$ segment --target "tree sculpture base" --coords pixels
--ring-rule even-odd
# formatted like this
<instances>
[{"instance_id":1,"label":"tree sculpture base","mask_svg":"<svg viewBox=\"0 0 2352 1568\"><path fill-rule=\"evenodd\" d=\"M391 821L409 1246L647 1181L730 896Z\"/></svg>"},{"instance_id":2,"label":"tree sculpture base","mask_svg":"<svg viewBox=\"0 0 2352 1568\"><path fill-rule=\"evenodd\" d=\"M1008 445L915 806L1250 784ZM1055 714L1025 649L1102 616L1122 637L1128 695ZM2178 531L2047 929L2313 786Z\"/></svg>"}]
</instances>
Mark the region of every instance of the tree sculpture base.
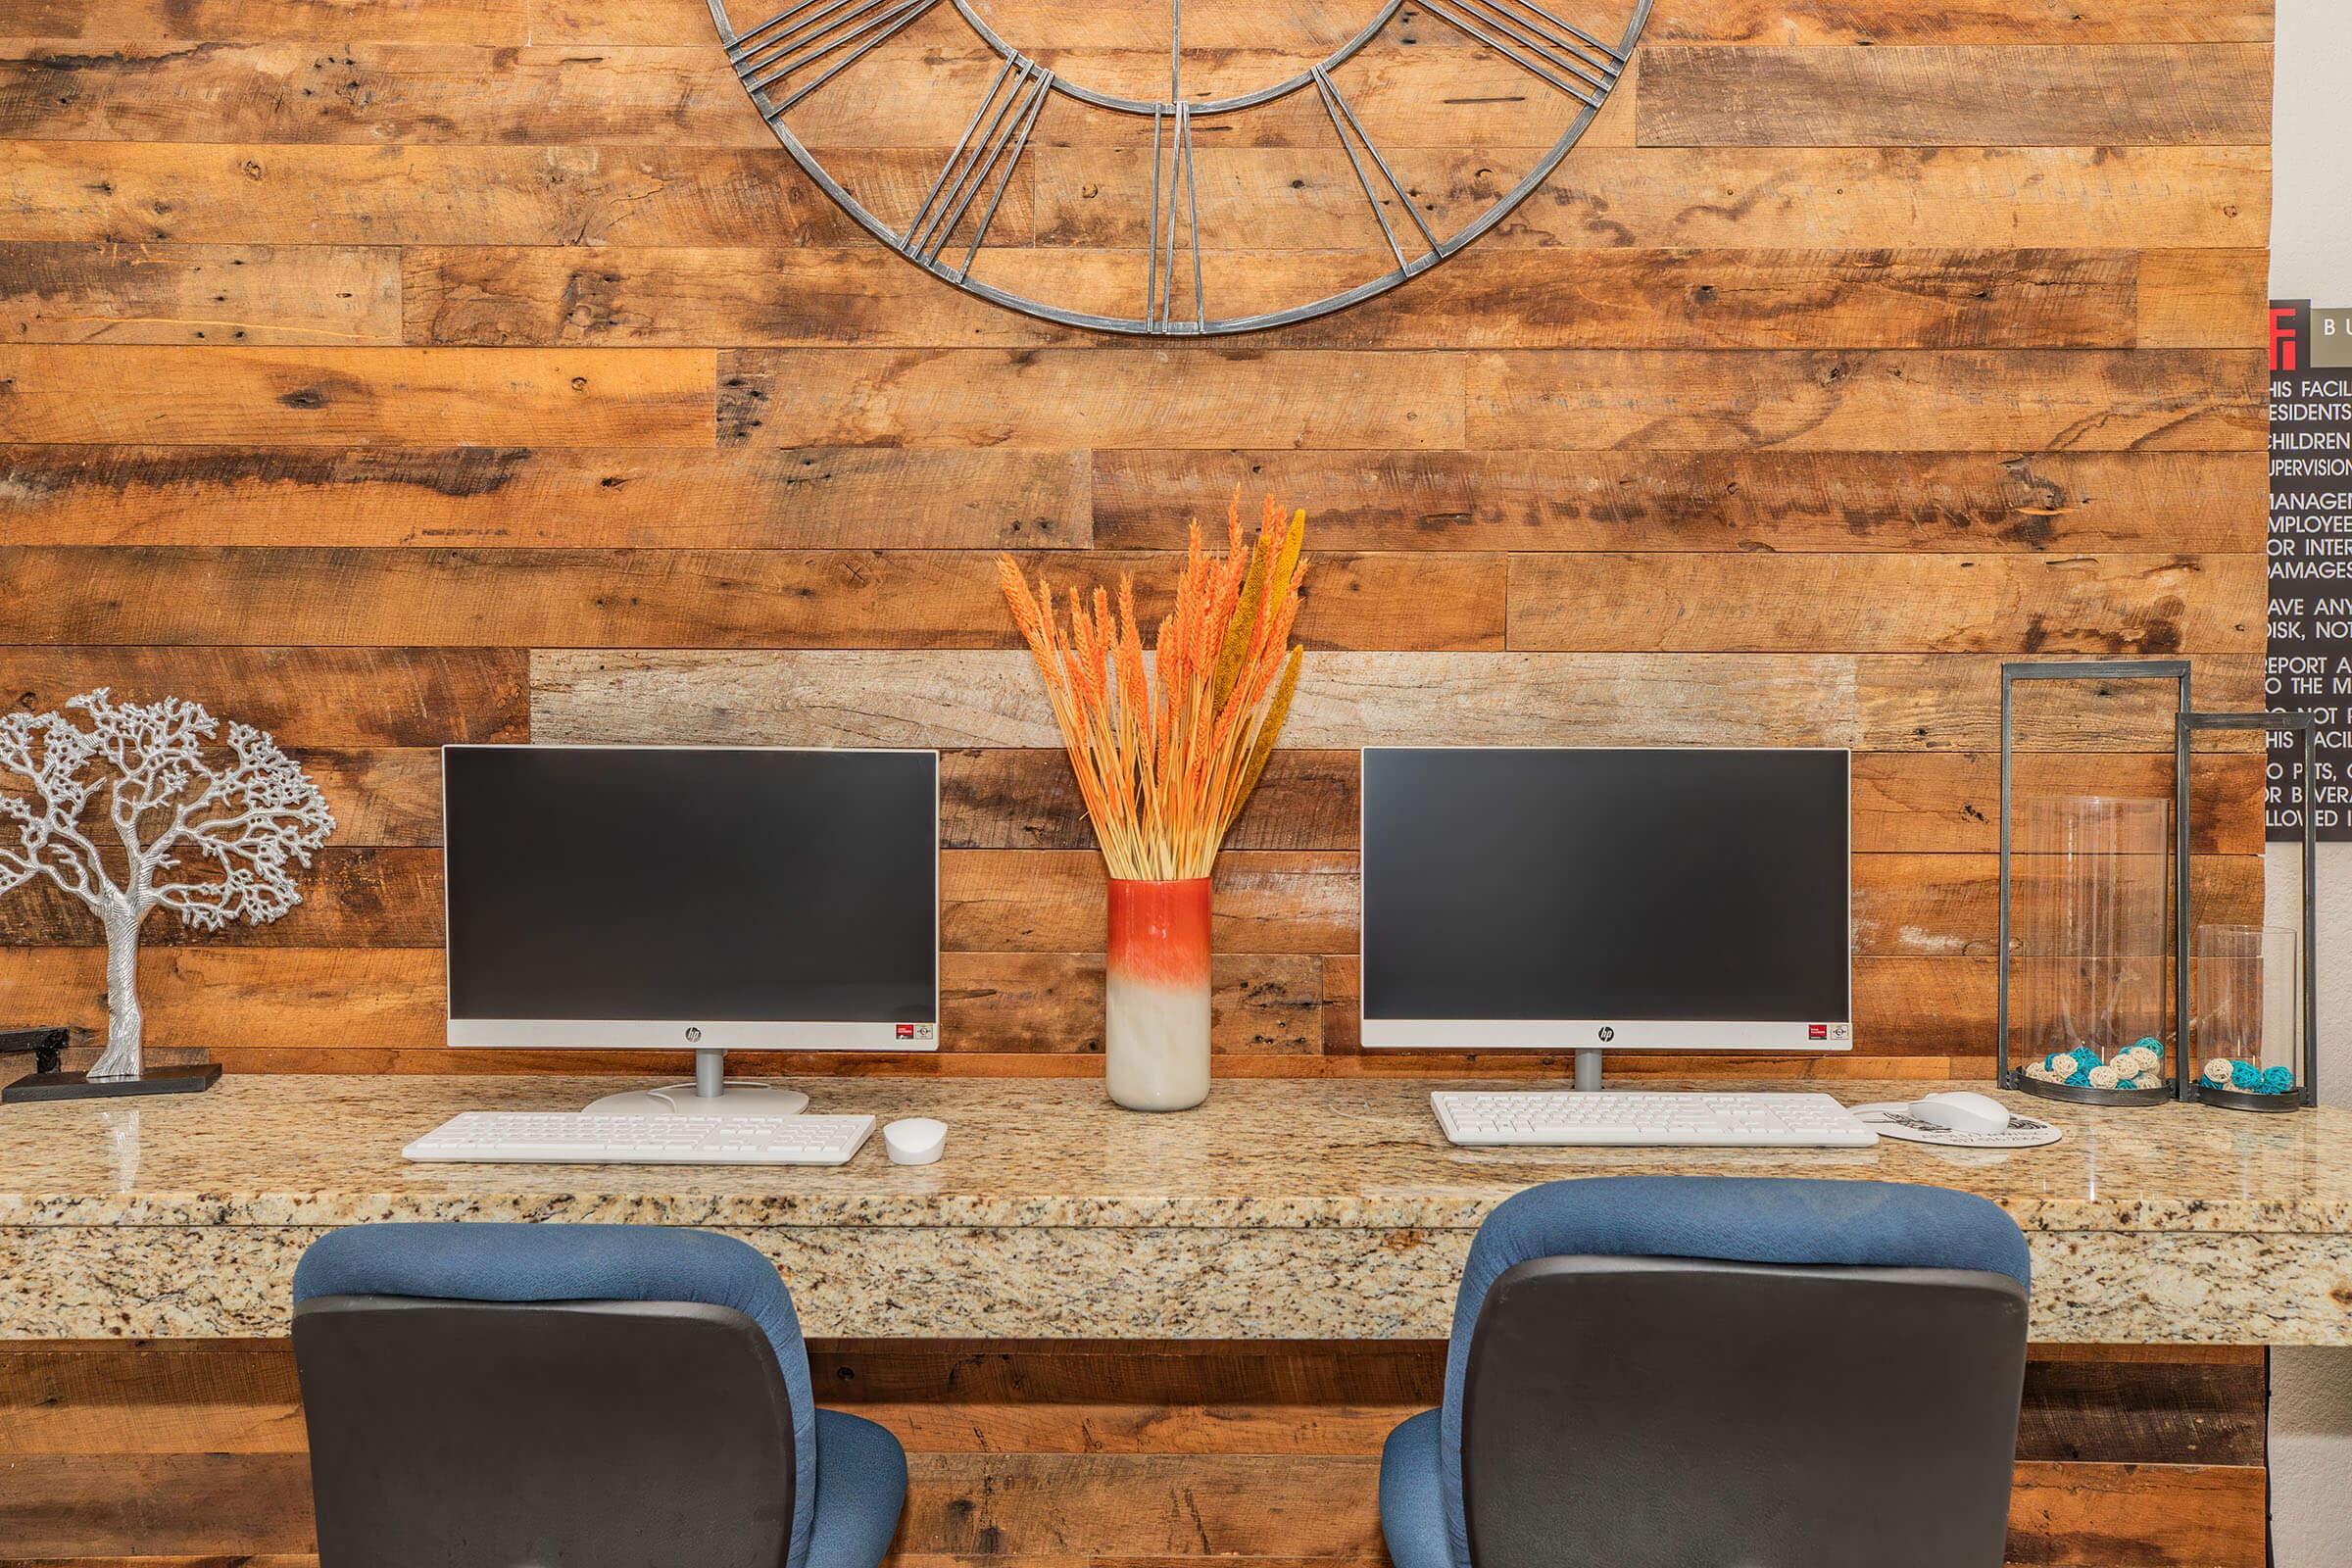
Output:
<instances>
[{"instance_id":1,"label":"tree sculpture base","mask_svg":"<svg viewBox=\"0 0 2352 1568\"><path fill-rule=\"evenodd\" d=\"M209 1089L222 1074L219 1063L152 1067L135 1079L92 1079L80 1071L37 1072L21 1078L0 1089L0 1102L17 1102L196 1093Z\"/></svg>"}]
</instances>

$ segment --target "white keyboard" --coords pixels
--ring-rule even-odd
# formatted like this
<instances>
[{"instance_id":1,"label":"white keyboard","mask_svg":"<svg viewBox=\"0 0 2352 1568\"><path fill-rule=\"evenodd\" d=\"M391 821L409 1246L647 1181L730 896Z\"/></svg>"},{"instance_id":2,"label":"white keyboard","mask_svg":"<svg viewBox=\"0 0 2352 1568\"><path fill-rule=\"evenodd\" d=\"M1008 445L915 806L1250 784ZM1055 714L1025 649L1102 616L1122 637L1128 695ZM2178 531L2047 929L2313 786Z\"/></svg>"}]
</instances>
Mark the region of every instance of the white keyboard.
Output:
<instances>
[{"instance_id":1,"label":"white keyboard","mask_svg":"<svg viewBox=\"0 0 2352 1568\"><path fill-rule=\"evenodd\" d=\"M874 1129L873 1115L709 1116L705 1115L476 1112L462 1113L401 1151L412 1161L529 1162L761 1165L840 1165L849 1161Z\"/></svg>"},{"instance_id":2,"label":"white keyboard","mask_svg":"<svg viewBox=\"0 0 2352 1568\"><path fill-rule=\"evenodd\" d=\"M1432 1102L1446 1139L1456 1146L1869 1147L1879 1136L1827 1093L1742 1094L1535 1091L1531 1092L1432 1092Z\"/></svg>"}]
</instances>

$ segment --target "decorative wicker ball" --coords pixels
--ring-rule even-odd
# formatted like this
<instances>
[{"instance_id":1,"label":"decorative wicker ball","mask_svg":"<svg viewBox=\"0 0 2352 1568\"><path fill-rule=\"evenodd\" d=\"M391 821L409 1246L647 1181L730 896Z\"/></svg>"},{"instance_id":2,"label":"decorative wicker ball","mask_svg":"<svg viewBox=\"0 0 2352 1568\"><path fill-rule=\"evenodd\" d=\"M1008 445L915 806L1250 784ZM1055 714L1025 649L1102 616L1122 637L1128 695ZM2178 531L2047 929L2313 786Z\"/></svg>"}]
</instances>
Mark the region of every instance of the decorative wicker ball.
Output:
<instances>
[{"instance_id":1,"label":"decorative wicker ball","mask_svg":"<svg viewBox=\"0 0 2352 1568\"><path fill-rule=\"evenodd\" d=\"M2262 1081L2261 1071L2252 1061L2238 1060L2231 1063L2230 1074L2231 1087L2241 1090L2251 1091L2258 1090Z\"/></svg>"},{"instance_id":2,"label":"decorative wicker ball","mask_svg":"<svg viewBox=\"0 0 2352 1568\"><path fill-rule=\"evenodd\" d=\"M2231 1083L2233 1062L2226 1058L2215 1058L2206 1062L2202 1076L2206 1082L2217 1087L2227 1087Z\"/></svg>"},{"instance_id":3,"label":"decorative wicker ball","mask_svg":"<svg viewBox=\"0 0 2352 1568\"><path fill-rule=\"evenodd\" d=\"M2089 1070L2087 1076L2089 1085L2096 1089L2107 1090L2119 1087L2124 1076L2117 1066L2104 1063Z\"/></svg>"},{"instance_id":4,"label":"decorative wicker ball","mask_svg":"<svg viewBox=\"0 0 2352 1568\"><path fill-rule=\"evenodd\" d=\"M2290 1093L2296 1088L2293 1068L2281 1065L2265 1069L2261 1075L2260 1092L2273 1095Z\"/></svg>"}]
</instances>

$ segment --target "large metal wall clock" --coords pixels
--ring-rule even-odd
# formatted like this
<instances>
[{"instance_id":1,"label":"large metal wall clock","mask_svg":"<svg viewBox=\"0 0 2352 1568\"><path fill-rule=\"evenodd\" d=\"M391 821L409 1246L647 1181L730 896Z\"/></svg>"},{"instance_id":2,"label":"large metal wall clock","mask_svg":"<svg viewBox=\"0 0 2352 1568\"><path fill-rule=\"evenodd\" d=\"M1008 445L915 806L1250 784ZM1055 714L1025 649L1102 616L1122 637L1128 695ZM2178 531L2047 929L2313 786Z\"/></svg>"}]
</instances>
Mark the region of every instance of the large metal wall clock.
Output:
<instances>
[{"instance_id":1,"label":"large metal wall clock","mask_svg":"<svg viewBox=\"0 0 2352 1568\"><path fill-rule=\"evenodd\" d=\"M1284 325L1352 306L1433 268L1496 226L1551 173L1596 117L1628 67L1652 0L799 0L758 20L708 0L733 70L784 148L842 211L906 260L971 295L1057 323L1104 331L1176 336L1235 333Z\"/></svg>"}]
</instances>

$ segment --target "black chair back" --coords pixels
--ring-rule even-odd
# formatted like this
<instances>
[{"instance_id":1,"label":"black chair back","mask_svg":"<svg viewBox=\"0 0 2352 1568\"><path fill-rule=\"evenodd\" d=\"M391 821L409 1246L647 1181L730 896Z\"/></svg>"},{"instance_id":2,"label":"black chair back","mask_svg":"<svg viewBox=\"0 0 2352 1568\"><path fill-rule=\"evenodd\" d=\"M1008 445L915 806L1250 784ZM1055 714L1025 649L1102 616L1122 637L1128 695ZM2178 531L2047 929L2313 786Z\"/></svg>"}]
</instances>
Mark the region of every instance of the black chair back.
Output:
<instances>
[{"instance_id":1,"label":"black chair back","mask_svg":"<svg viewBox=\"0 0 2352 1568\"><path fill-rule=\"evenodd\" d=\"M1646 1257L1576 1256L1533 1258L1502 1273L1485 1299L1469 1351L1462 1405L1463 1500L1474 1568L1976 1568L2002 1564L2026 1353L2027 1291L2006 1274L1933 1268L1771 1265Z\"/></svg>"},{"instance_id":2,"label":"black chair back","mask_svg":"<svg viewBox=\"0 0 2352 1568\"><path fill-rule=\"evenodd\" d=\"M329 1295L297 1305L292 1333L308 1424L320 1568L644 1568L650 1564L693 1564L697 1568L778 1568L786 1562L794 1505L794 1445L790 1403L769 1341L749 1315L707 1303L621 1301L506 1303Z\"/></svg>"}]
</instances>

